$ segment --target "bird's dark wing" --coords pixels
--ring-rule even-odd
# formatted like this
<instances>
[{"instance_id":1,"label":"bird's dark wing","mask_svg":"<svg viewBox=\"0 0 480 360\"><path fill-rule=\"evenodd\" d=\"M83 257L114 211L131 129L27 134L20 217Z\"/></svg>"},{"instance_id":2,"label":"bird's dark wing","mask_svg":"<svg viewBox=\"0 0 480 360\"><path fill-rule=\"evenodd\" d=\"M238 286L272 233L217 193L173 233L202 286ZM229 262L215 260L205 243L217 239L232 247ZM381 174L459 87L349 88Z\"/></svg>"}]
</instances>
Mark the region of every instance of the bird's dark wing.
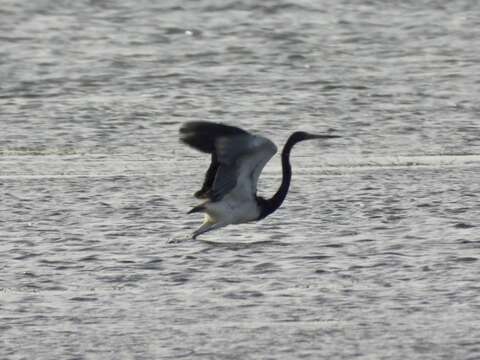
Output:
<instances>
[{"instance_id":1,"label":"bird's dark wing","mask_svg":"<svg viewBox=\"0 0 480 360\"><path fill-rule=\"evenodd\" d=\"M220 138L216 146L219 161L220 165L211 190L214 195L219 199L228 193L238 201L251 201L255 199L257 188L257 183L261 172L266 164L277 151L276 146L268 139L260 136L248 135L240 135L240 136Z\"/></svg>"},{"instance_id":2,"label":"bird's dark wing","mask_svg":"<svg viewBox=\"0 0 480 360\"><path fill-rule=\"evenodd\" d=\"M193 195L198 198L211 198L211 191L215 178L220 167L216 150L216 144L218 139L222 137L226 137L242 135L248 135L249 133L237 127L221 124L204 121L192 121L184 124L180 129L180 140L187 145L202 152L211 154L211 163L206 173L202 188ZM219 182L216 189L224 189L232 187L228 183ZM228 169L221 168L221 178Z\"/></svg>"},{"instance_id":3,"label":"bird's dark wing","mask_svg":"<svg viewBox=\"0 0 480 360\"><path fill-rule=\"evenodd\" d=\"M204 199L208 198L208 195L207 195L211 188L217 172L219 165L217 158L215 153L212 153L211 158L211 162L207 171L205 175L204 181L202 186L201 189L196 192L195 192L194 196L199 199Z\"/></svg>"},{"instance_id":4,"label":"bird's dark wing","mask_svg":"<svg viewBox=\"0 0 480 360\"><path fill-rule=\"evenodd\" d=\"M239 173L239 158L248 151L248 143L254 136L247 133L247 134L228 136L223 136L216 139L215 146L215 154L219 165L212 185L210 191L209 198L213 201L217 201L221 199L236 186Z\"/></svg>"},{"instance_id":5,"label":"bird's dark wing","mask_svg":"<svg viewBox=\"0 0 480 360\"><path fill-rule=\"evenodd\" d=\"M215 146L216 142L219 137L225 137L241 135L248 135L249 133L237 127L222 124L203 121L191 121L193 122L188 122L182 125L180 129L180 140L184 143L202 152L209 153L215 153Z\"/></svg>"},{"instance_id":6,"label":"bird's dark wing","mask_svg":"<svg viewBox=\"0 0 480 360\"><path fill-rule=\"evenodd\" d=\"M201 190L196 193L196 197L206 197L213 201L217 201L221 199L235 188L237 197L250 198L255 195L258 178L262 169L268 161L276 152L276 146L269 140L259 136L255 136L241 129L227 125L204 122L188 122L180 129L181 141L200 151L212 154L212 161L208 170ZM241 186L236 186L241 179Z\"/></svg>"}]
</instances>

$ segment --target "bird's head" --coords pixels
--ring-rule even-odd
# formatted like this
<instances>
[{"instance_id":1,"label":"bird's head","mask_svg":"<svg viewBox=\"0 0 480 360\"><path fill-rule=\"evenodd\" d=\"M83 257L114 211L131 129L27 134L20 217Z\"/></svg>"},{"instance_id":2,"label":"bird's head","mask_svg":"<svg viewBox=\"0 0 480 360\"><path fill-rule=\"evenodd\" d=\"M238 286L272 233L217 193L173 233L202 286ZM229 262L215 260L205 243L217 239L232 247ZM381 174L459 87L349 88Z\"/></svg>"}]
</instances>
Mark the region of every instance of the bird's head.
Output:
<instances>
[{"instance_id":1,"label":"bird's head","mask_svg":"<svg viewBox=\"0 0 480 360\"><path fill-rule=\"evenodd\" d=\"M324 139L337 138L341 137L336 135L320 134L314 134L302 131L297 131L299 132L294 132L289 138L288 142L289 142L293 144L297 143L301 141L315 139Z\"/></svg>"}]
</instances>

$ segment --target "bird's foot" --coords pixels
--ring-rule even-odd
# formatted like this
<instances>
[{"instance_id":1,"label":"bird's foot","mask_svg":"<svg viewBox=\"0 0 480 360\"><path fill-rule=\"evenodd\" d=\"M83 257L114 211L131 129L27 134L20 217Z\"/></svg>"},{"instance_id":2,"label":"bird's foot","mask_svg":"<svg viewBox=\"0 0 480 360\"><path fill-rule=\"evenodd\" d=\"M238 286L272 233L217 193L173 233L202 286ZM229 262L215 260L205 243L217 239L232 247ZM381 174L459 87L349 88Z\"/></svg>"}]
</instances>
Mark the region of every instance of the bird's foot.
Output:
<instances>
[{"instance_id":1,"label":"bird's foot","mask_svg":"<svg viewBox=\"0 0 480 360\"><path fill-rule=\"evenodd\" d=\"M192 240L195 239L190 235L186 235L188 236L180 236L169 239L165 242L168 244L176 244Z\"/></svg>"}]
</instances>

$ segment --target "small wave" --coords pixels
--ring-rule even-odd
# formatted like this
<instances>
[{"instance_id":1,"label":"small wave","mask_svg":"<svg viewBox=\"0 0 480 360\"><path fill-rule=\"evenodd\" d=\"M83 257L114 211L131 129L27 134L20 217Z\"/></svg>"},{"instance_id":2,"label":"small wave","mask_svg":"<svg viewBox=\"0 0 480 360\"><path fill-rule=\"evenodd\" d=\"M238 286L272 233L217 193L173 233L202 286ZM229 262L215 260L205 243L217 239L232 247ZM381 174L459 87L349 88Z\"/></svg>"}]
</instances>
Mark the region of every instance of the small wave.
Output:
<instances>
[{"instance_id":1,"label":"small wave","mask_svg":"<svg viewBox=\"0 0 480 360\"><path fill-rule=\"evenodd\" d=\"M83 296L76 296L78 297L73 297L69 299L72 301L86 302L89 301L96 301L99 299L95 297Z\"/></svg>"},{"instance_id":2,"label":"small wave","mask_svg":"<svg viewBox=\"0 0 480 360\"><path fill-rule=\"evenodd\" d=\"M471 224L463 223L458 223L454 225L455 228L462 229L467 229L474 228L475 226Z\"/></svg>"},{"instance_id":3,"label":"small wave","mask_svg":"<svg viewBox=\"0 0 480 360\"><path fill-rule=\"evenodd\" d=\"M248 241L244 242L225 242L207 240L199 239L202 243L207 244L213 247L224 248L235 251L238 250L256 248L254 247L275 246L288 246L288 244L273 240Z\"/></svg>"},{"instance_id":4,"label":"small wave","mask_svg":"<svg viewBox=\"0 0 480 360\"><path fill-rule=\"evenodd\" d=\"M46 148L38 147L40 148L28 147L19 147L17 148L12 148L0 149L0 157L13 156L48 156L55 155L59 156L76 155L83 153L73 148Z\"/></svg>"},{"instance_id":5,"label":"small wave","mask_svg":"<svg viewBox=\"0 0 480 360\"><path fill-rule=\"evenodd\" d=\"M470 263L478 261L478 258L472 257L461 257L454 260L457 262Z\"/></svg>"},{"instance_id":6,"label":"small wave","mask_svg":"<svg viewBox=\"0 0 480 360\"><path fill-rule=\"evenodd\" d=\"M362 169L389 168L394 168L398 167L402 168L427 167L447 167L480 166L480 154L470 154L446 155L410 155L388 156L347 157L333 157L325 159L321 165L322 168L330 168L335 169L339 168Z\"/></svg>"},{"instance_id":7,"label":"small wave","mask_svg":"<svg viewBox=\"0 0 480 360\"><path fill-rule=\"evenodd\" d=\"M190 158L163 158L164 155L132 156L101 154L83 154L66 151L62 154L61 152L20 150L16 152L7 154L0 152L0 161L3 166L0 172L0 179L12 179L23 178L27 179L44 178L127 178L163 176L163 168L183 167L187 168L190 164ZM385 169L402 169L407 168L412 170L426 168L465 167L480 167L480 154L446 154L444 155L410 155L388 156L330 156L322 159L314 166L304 167L300 166L302 157L297 157L300 161L295 169L296 174L317 172L324 173L339 173ZM272 162L273 166L263 172L262 176L276 176L282 170L278 162ZM185 161L185 165L180 164Z\"/></svg>"}]
</instances>

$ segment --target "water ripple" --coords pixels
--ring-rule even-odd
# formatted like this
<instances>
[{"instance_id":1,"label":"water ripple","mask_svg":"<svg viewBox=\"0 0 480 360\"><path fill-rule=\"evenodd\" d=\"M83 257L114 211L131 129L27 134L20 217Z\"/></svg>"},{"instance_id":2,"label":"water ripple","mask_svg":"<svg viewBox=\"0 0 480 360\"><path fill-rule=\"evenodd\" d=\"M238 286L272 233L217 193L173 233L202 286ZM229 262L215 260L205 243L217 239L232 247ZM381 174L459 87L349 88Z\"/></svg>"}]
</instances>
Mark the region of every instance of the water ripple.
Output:
<instances>
[{"instance_id":1,"label":"water ripple","mask_svg":"<svg viewBox=\"0 0 480 360\"><path fill-rule=\"evenodd\" d=\"M161 1L139 0L59 2L3 2L0 11L1 134L0 139L0 278L2 356L13 359L89 358L190 359L308 358L473 359L479 353L478 248L480 141L478 121L479 65L477 10L473 1L430 2L408 1L397 4L376 0L314 2L294 0L262 1ZM193 242L189 235L204 219L196 214L186 217L210 159L182 146L176 138L180 124L194 120L223 121L269 137L281 148L290 133L298 130L341 135L334 141L301 143L291 153L293 176L289 195L279 210L259 223L225 227ZM279 153L267 165L258 185L260 195L270 197L280 184L281 162Z\"/></svg>"}]
</instances>

